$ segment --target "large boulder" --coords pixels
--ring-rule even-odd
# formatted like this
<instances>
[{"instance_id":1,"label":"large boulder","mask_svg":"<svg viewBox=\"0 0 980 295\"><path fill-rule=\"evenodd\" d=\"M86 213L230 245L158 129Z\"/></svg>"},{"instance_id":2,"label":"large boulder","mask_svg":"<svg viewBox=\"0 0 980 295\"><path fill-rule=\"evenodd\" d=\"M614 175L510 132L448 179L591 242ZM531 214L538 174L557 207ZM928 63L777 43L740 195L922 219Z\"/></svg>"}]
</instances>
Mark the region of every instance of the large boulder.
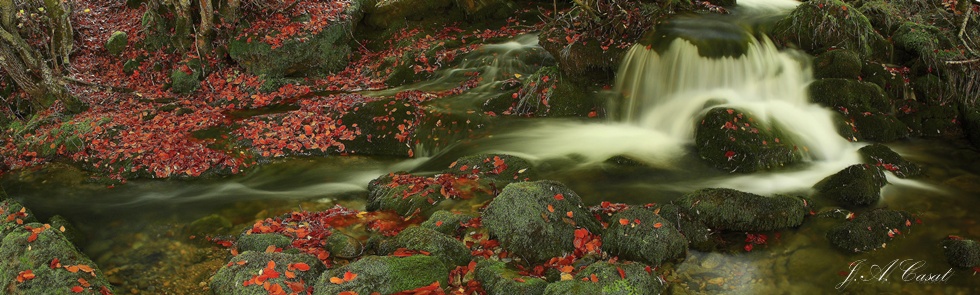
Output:
<instances>
[{"instance_id":1,"label":"large boulder","mask_svg":"<svg viewBox=\"0 0 980 295\"><path fill-rule=\"evenodd\" d=\"M465 156L458 159L451 164L444 172L459 175L476 174L483 178L493 180L497 187L504 187L511 182L527 181L536 178L536 171L530 162L522 158L515 156L503 154L476 154L478 155Z\"/></svg>"},{"instance_id":2,"label":"large boulder","mask_svg":"<svg viewBox=\"0 0 980 295\"><path fill-rule=\"evenodd\" d=\"M378 250L379 254L391 254L402 248L409 250L428 252L430 256L438 258L445 265L449 267L461 266L467 264L471 259L469 250L461 241L426 227L410 227L402 231L392 239L381 244Z\"/></svg>"},{"instance_id":3,"label":"large boulder","mask_svg":"<svg viewBox=\"0 0 980 295\"><path fill-rule=\"evenodd\" d=\"M427 217L442 207L441 203L447 200L463 200L476 198L480 200L488 200L492 197L493 189L488 179L482 179L476 174L459 175L444 173L429 177L403 173L392 173L373 180L369 183L368 202L366 208L370 211L393 211L405 217L417 214Z\"/></svg>"},{"instance_id":4,"label":"large boulder","mask_svg":"<svg viewBox=\"0 0 980 295\"><path fill-rule=\"evenodd\" d=\"M528 294L542 294L549 283L537 277L526 276L522 275L516 270L508 268L505 263L498 261L482 260L475 266L475 277L480 283L486 292L491 295Z\"/></svg>"},{"instance_id":5,"label":"large boulder","mask_svg":"<svg viewBox=\"0 0 980 295\"><path fill-rule=\"evenodd\" d=\"M424 222L419 226L422 227L431 229L443 234L456 237L461 233L460 231L465 228L461 225L477 217L473 215L445 210L440 210L435 212Z\"/></svg>"},{"instance_id":6,"label":"large boulder","mask_svg":"<svg viewBox=\"0 0 980 295\"><path fill-rule=\"evenodd\" d=\"M339 16L314 30L291 33L275 29L265 32L245 33L231 39L228 44L228 55L239 64L253 74L270 78L312 76L343 69L347 64L351 50L349 43L355 26L363 15L362 6L364 1L352 1ZM298 34L277 42L267 42L266 39L277 40L288 34ZM301 17L293 21L301 22L310 20Z\"/></svg>"},{"instance_id":7,"label":"large boulder","mask_svg":"<svg viewBox=\"0 0 980 295\"><path fill-rule=\"evenodd\" d=\"M835 201L843 206L850 208L867 206L872 205L878 202L880 198L880 190L887 182L881 167L864 164L855 164L844 169L822 180L814 185L817 196L827 198Z\"/></svg>"},{"instance_id":8,"label":"large boulder","mask_svg":"<svg viewBox=\"0 0 980 295\"><path fill-rule=\"evenodd\" d=\"M832 228L827 235L833 245L846 252L863 252L886 247L888 242L896 236L906 232L911 225L911 214L904 211L885 210L875 210L858 215L855 219Z\"/></svg>"},{"instance_id":9,"label":"large boulder","mask_svg":"<svg viewBox=\"0 0 980 295\"><path fill-rule=\"evenodd\" d=\"M676 201L676 205L684 209L696 219L713 229L720 230L758 232L789 228L799 226L808 212L806 200L797 197L780 195L768 197L726 188L709 188L699 190L685 195Z\"/></svg>"},{"instance_id":10,"label":"large boulder","mask_svg":"<svg viewBox=\"0 0 980 295\"><path fill-rule=\"evenodd\" d=\"M835 110L848 109L851 113L850 109L871 109L880 112L891 113L894 107L892 102L886 98L884 90L877 85L872 83L849 79L835 78L830 78L826 79L820 79L813 82L808 86L808 91L812 101Z\"/></svg>"},{"instance_id":11,"label":"large boulder","mask_svg":"<svg viewBox=\"0 0 980 295\"><path fill-rule=\"evenodd\" d=\"M17 225L18 230L7 232L0 243L0 284L6 294L68 294L84 292L98 293L103 292L111 292L111 286L103 272L71 243L60 230L49 225L35 222ZM81 282L87 282L83 287Z\"/></svg>"},{"instance_id":12,"label":"large boulder","mask_svg":"<svg viewBox=\"0 0 980 295\"><path fill-rule=\"evenodd\" d=\"M212 278L209 285L213 293L217 295L245 294L254 295L275 293L273 290L280 290L288 292L297 292L308 289L311 283L315 281L326 268L319 260L309 254L291 254L272 252L247 251L231 259L229 263L221 268Z\"/></svg>"},{"instance_id":13,"label":"large boulder","mask_svg":"<svg viewBox=\"0 0 980 295\"><path fill-rule=\"evenodd\" d=\"M438 258L422 255L415 255L406 257L384 256L368 256L350 264L324 272L316 282L313 295L326 295L339 294L346 291L351 291L357 294L371 294L375 292L382 294L389 294L411 290L436 284L442 288L446 288L451 268L444 265Z\"/></svg>"},{"instance_id":14,"label":"large boulder","mask_svg":"<svg viewBox=\"0 0 980 295\"><path fill-rule=\"evenodd\" d=\"M833 78L856 79L860 77L863 64L859 54L851 50L843 49L841 50L835 50L826 52L819 55L814 59L814 76L817 78Z\"/></svg>"},{"instance_id":15,"label":"large boulder","mask_svg":"<svg viewBox=\"0 0 980 295\"><path fill-rule=\"evenodd\" d=\"M602 235L603 240L602 249L610 254L626 260L643 262L652 265L659 265L663 262L683 257L686 251L686 241L684 237L672 222L648 210L640 208L633 208L613 215L608 227Z\"/></svg>"},{"instance_id":16,"label":"large boulder","mask_svg":"<svg viewBox=\"0 0 980 295\"><path fill-rule=\"evenodd\" d=\"M789 137L778 129L777 124L768 124L757 118L753 114L729 108L720 107L709 110L695 130L695 146L700 157L715 167L730 172L741 172L745 173L776 168L795 163L803 159L802 148L797 147Z\"/></svg>"},{"instance_id":17,"label":"large boulder","mask_svg":"<svg viewBox=\"0 0 980 295\"><path fill-rule=\"evenodd\" d=\"M816 0L802 3L788 16L778 22L775 26L773 34L774 39L785 44L793 44L810 53L820 53L835 48L851 49L865 57L875 54L886 54L889 50L889 43L880 35L876 31L867 18L861 12L845 2L838 0Z\"/></svg>"},{"instance_id":18,"label":"large boulder","mask_svg":"<svg viewBox=\"0 0 980 295\"><path fill-rule=\"evenodd\" d=\"M661 294L666 290L666 283L649 271L650 267L646 265L637 263L621 263L597 262L590 265L578 273L573 280L561 281L549 284L544 294L591 294L630 295Z\"/></svg>"},{"instance_id":19,"label":"large boulder","mask_svg":"<svg viewBox=\"0 0 980 295\"><path fill-rule=\"evenodd\" d=\"M895 45L895 57L898 62L906 63L918 58L929 58L937 55L937 50L952 47L952 42L942 33L940 29L934 26L912 22L905 22L897 27L892 37Z\"/></svg>"},{"instance_id":20,"label":"large boulder","mask_svg":"<svg viewBox=\"0 0 980 295\"><path fill-rule=\"evenodd\" d=\"M553 181L516 182L507 186L487 207L483 213L483 226L488 229L489 233L499 239L503 248L532 262L540 262L574 251L575 232L576 228L584 228L593 233L598 233L602 227L583 206L581 198L573 191L561 183Z\"/></svg>"},{"instance_id":21,"label":"large boulder","mask_svg":"<svg viewBox=\"0 0 980 295\"><path fill-rule=\"evenodd\" d=\"M710 228L690 214L685 210L678 206L673 204L664 204L659 207L655 207L654 212L660 216L674 223L678 230L687 240L689 248L704 252L709 252L715 249L717 245L717 240Z\"/></svg>"},{"instance_id":22,"label":"large boulder","mask_svg":"<svg viewBox=\"0 0 980 295\"><path fill-rule=\"evenodd\" d=\"M980 266L980 244L975 240L963 239L957 236L950 236L942 241L942 246L944 250L944 254L948 262L951 266L963 268L972 268Z\"/></svg>"}]
</instances>

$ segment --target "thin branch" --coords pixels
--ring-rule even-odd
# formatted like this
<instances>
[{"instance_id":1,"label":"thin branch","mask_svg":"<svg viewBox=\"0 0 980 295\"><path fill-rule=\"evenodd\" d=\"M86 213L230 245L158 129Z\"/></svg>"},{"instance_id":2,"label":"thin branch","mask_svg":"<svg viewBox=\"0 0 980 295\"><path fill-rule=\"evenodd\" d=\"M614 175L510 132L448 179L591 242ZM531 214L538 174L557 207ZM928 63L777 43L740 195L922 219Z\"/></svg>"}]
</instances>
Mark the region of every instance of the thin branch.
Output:
<instances>
[{"instance_id":1,"label":"thin branch","mask_svg":"<svg viewBox=\"0 0 980 295\"><path fill-rule=\"evenodd\" d=\"M68 82L79 85L84 86L110 90L114 92L123 93L138 94L136 91L131 89L107 85L103 85L91 82L80 80L66 76L61 78Z\"/></svg>"},{"instance_id":2,"label":"thin branch","mask_svg":"<svg viewBox=\"0 0 980 295\"><path fill-rule=\"evenodd\" d=\"M980 58L976 58L978 59L963 60L955 61L946 61L945 64L953 65L954 64L966 64L971 63L980 62Z\"/></svg>"},{"instance_id":3,"label":"thin branch","mask_svg":"<svg viewBox=\"0 0 980 295\"><path fill-rule=\"evenodd\" d=\"M967 9L966 13L960 26L960 29L958 33L959 38L967 50L974 55L978 55L977 52L972 49L964 38L964 33L966 29L969 18L970 19L973 9Z\"/></svg>"}]
</instances>

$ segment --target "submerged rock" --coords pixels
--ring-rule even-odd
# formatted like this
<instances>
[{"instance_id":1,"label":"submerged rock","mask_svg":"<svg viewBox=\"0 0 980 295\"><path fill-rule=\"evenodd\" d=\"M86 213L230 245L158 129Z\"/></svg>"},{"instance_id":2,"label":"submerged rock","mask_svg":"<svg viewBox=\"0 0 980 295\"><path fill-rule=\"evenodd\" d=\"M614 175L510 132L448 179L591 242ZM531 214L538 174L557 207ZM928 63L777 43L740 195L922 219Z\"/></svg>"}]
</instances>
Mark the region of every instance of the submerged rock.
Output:
<instances>
[{"instance_id":1,"label":"submerged rock","mask_svg":"<svg viewBox=\"0 0 980 295\"><path fill-rule=\"evenodd\" d=\"M839 225L833 228L828 232L827 236L831 243L842 250L850 252L863 252L885 247L887 243L894 237L903 233L911 226L911 215L907 212L901 211L878 209L858 215L854 220Z\"/></svg>"},{"instance_id":2,"label":"submerged rock","mask_svg":"<svg viewBox=\"0 0 980 295\"><path fill-rule=\"evenodd\" d=\"M402 231L392 239L381 244L378 250L379 254L392 254L397 250L402 248L410 250L428 252L430 256L438 258L446 266L452 268L467 264L471 259L469 250L461 241L431 229L423 227L411 227Z\"/></svg>"},{"instance_id":3,"label":"submerged rock","mask_svg":"<svg viewBox=\"0 0 980 295\"><path fill-rule=\"evenodd\" d=\"M383 294L390 294L405 291L436 284L442 288L446 287L450 269L437 258L423 255L417 255L406 257L382 256L368 256L350 264L324 272L316 282L313 294L318 295L328 295L339 294L345 291L351 291L360 294L371 294L375 292ZM349 280L343 279L352 277L346 273L357 275Z\"/></svg>"},{"instance_id":4,"label":"submerged rock","mask_svg":"<svg viewBox=\"0 0 980 295\"><path fill-rule=\"evenodd\" d=\"M802 3L788 16L777 23L774 29L773 38L783 43L793 44L810 53L820 53L835 48L850 49L865 57L874 54L887 54L890 45L875 29L863 14L852 6L840 0L816 0Z\"/></svg>"},{"instance_id":5,"label":"submerged rock","mask_svg":"<svg viewBox=\"0 0 980 295\"><path fill-rule=\"evenodd\" d=\"M598 262L590 265L578 273L572 280L550 283L543 294L620 294L624 295L633 294L637 295L648 294L662 294L667 285L651 272L647 270L649 266L637 263L620 263Z\"/></svg>"},{"instance_id":6,"label":"submerged rock","mask_svg":"<svg viewBox=\"0 0 980 295\"><path fill-rule=\"evenodd\" d=\"M213 293L217 295L264 294L272 293L271 288L287 291L292 291L294 287L306 289L324 272L325 266L313 256L306 254L271 253L252 251L247 251L231 259L229 263L221 268L212 278L209 285ZM263 286L269 283L269 287Z\"/></svg>"},{"instance_id":7,"label":"submerged rock","mask_svg":"<svg viewBox=\"0 0 980 295\"><path fill-rule=\"evenodd\" d=\"M601 227L588 211L583 208L581 199L576 193L559 182L551 181L516 182L507 186L487 207L483 213L483 224L490 234L498 238L505 249L532 262L540 262L574 251L574 230L581 227L598 234Z\"/></svg>"},{"instance_id":8,"label":"submerged rock","mask_svg":"<svg viewBox=\"0 0 980 295\"><path fill-rule=\"evenodd\" d=\"M665 261L683 257L686 251L686 241L683 235L678 231L673 223L651 211L639 208L633 208L613 215L608 227L602 234L602 249L610 254L626 260L637 261L653 265L659 265Z\"/></svg>"},{"instance_id":9,"label":"submerged rock","mask_svg":"<svg viewBox=\"0 0 980 295\"><path fill-rule=\"evenodd\" d=\"M507 267L505 263L498 261L483 260L477 263L475 270L475 278L482 286L487 293L493 295L497 294L501 295L520 294L542 294L549 283L539 278L520 275L518 271Z\"/></svg>"},{"instance_id":10,"label":"submerged rock","mask_svg":"<svg viewBox=\"0 0 980 295\"><path fill-rule=\"evenodd\" d=\"M950 236L942 241L942 244L947 261L951 266L963 268L971 268L980 266L980 244L975 240L962 239L962 238L955 236Z\"/></svg>"},{"instance_id":11,"label":"submerged rock","mask_svg":"<svg viewBox=\"0 0 980 295\"><path fill-rule=\"evenodd\" d=\"M915 177L921 175L922 169L914 163L908 161L898 154L886 146L881 144L873 144L861 148L859 152L862 156L866 164L879 166L886 170L890 171L897 176L902 178Z\"/></svg>"},{"instance_id":12,"label":"submerged rock","mask_svg":"<svg viewBox=\"0 0 980 295\"><path fill-rule=\"evenodd\" d=\"M797 197L778 195L771 197L767 197L725 188L711 188L700 190L687 194L675 202L683 210L712 229L721 230L756 232L774 230L799 226L808 212L806 201Z\"/></svg>"},{"instance_id":13,"label":"submerged rock","mask_svg":"<svg viewBox=\"0 0 980 295\"><path fill-rule=\"evenodd\" d=\"M817 196L824 197L835 201L843 206L852 208L856 207L872 205L878 202L880 198L880 190L887 182L884 173L880 167L866 164L855 164L844 169L820 181L814 186Z\"/></svg>"},{"instance_id":14,"label":"submerged rock","mask_svg":"<svg viewBox=\"0 0 980 295\"><path fill-rule=\"evenodd\" d=\"M404 157L413 155L413 151L409 144L416 136L415 126L421 117L421 111L417 105L399 101L395 99L383 99L364 103L352 107L352 111L343 115L340 120L348 126L353 126L364 135L341 140L345 147L345 151L353 154L364 155L376 155Z\"/></svg>"},{"instance_id":15,"label":"submerged rock","mask_svg":"<svg viewBox=\"0 0 980 295\"><path fill-rule=\"evenodd\" d=\"M695 143L699 156L707 161L714 167L732 172L750 172L775 168L795 163L803 159L802 150L792 143L792 139L783 134L778 127L763 123L752 114L729 108L720 107L709 110L695 131Z\"/></svg>"}]
</instances>

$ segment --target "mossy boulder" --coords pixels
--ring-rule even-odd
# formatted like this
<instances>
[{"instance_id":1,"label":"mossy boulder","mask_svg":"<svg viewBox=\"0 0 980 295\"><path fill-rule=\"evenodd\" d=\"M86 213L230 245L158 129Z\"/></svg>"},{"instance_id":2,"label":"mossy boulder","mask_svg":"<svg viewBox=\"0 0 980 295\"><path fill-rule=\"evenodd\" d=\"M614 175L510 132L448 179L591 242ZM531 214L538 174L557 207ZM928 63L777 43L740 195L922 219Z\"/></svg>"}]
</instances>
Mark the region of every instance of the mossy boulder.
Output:
<instances>
[{"instance_id":1,"label":"mossy boulder","mask_svg":"<svg viewBox=\"0 0 980 295\"><path fill-rule=\"evenodd\" d=\"M885 176L881 167L864 164L854 164L822 180L815 185L816 195L822 197L835 201L839 204L849 208L869 206L877 203L880 198L880 190L887 182Z\"/></svg>"},{"instance_id":2,"label":"mossy boulder","mask_svg":"<svg viewBox=\"0 0 980 295\"><path fill-rule=\"evenodd\" d=\"M858 79L861 75L861 71L863 64L859 54L851 50L844 49L840 50L834 50L823 53L817 56L814 60L814 76L817 78L829 78Z\"/></svg>"},{"instance_id":3,"label":"mossy boulder","mask_svg":"<svg viewBox=\"0 0 980 295\"><path fill-rule=\"evenodd\" d=\"M65 217L61 215L56 215L49 218L48 223L52 228L57 229L63 233L67 239L75 245L85 245L87 240L85 235L70 221Z\"/></svg>"},{"instance_id":4,"label":"mossy boulder","mask_svg":"<svg viewBox=\"0 0 980 295\"><path fill-rule=\"evenodd\" d=\"M961 137L964 131L961 122L960 113L955 105L919 104L916 112L912 115L914 120L921 124L917 134L924 137L955 138Z\"/></svg>"},{"instance_id":5,"label":"mossy boulder","mask_svg":"<svg viewBox=\"0 0 980 295\"><path fill-rule=\"evenodd\" d=\"M417 251L423 251L428 252L430 256L440 259L443 265L452 268L456 266L464 265L471 261L470 252L468 248L459 240L441 233L429 228L421 227L410 227L402 231L392 239L381 244L378 250L379 254L391 254L401 248Z\"/></svg>"},{"instance_id":6,"label":"mossy boulder","mask_svg":"<svg viewBox=\"0 0 980 295\"><path fill-rule=\"evenodd\" d=\"M689 248L704 252L709 252L715 249L718 244L715 236L710 228L683 209L676 205L672 204L665 204L652 210L660 216L674 223L680 233L686 238Z\"/></svg>"},{"instance_id":7,"label":"mossy boulder","mask_svg":"<svg viewBox=\"0 0 980 295\"><path fill-rule=\"evenodd\" d=\"M342 115L339 121L344 122L345 126L358 130L363 135L348 139L340 139L345 146L345 152L360 155L372 155L405 157L413 155L413 149L410 144L414 141L416 134L415 126L420 119L421 114L419 106L394 99L383 99L361 103L352 107L352 111Z\"/></svg>"},{"instance_id":8,"label":"mossy boulder","mask_svg":"<svg viewBox=\"0 0 980 295\"><path fill-rule=\"evenodd\" d=\"M859 151L866 164L881 166L884 169L890 171L897 176L903 178L913 177L921 175L922 169L917 165L903 158L903 157L886 146L881 144L871 144L860 149Z\"/></svg>"},{"instance_id":9,"label":"mossy boulder","mask_svg":"<svg viewBox=\"0 0 980 295\"><path fill-rule=\"evenodd\" d=\"M861 79L866 82L873 83L883 89L887 97L892 101L899 100L903 100L913 98L914 93L912 89L911 85L908 81L908 69L904 68L896 67L877 62L866 62L861 69Z\"/></svg>"},{"instance_id":10,"label":"mossy boulder","mask_svg":"<svg viewBox=\"0 0 980 295\"><path fill-rule=\"evenodd\" d=\"M605 251L622 259L641 262L653 265L659 265L663 262L684 257L686 250L686 241L684 237L672 222L648 210L637 208L633 208L613 215L608 227L602 234L603 242L601 247Z\"/></svg>"},{"instance_id":11,"label":"mossy boulder","mask_svg":"<svg viewBox=\"0 0 980 295\"><path fill-rule=\"evenodd\" d=\"M171 82L171 91L177 94L189 94L199 89L200 87L201 72L199 70L190 68L182 69L173 69L170 76Z\"/></svg>"},{"instance_id":12,"label":"mossy boulder","mask_svg":"<svg viewBox=\"0 0 980 295\"><path fill-rule=\"evenodd\" d=\"M917 58L934 56L938 49L951 47L952 42L942 33L940 29L934 26L913 22L905 22L897 27L892 37L895 47L896 52L895 57L898 62L906 63Z\"/></svg>"},{"instance_id":13,"label":"mossy boulder","mask_svg":"<svg viewBox=\"0 0 980 295\"><path fill-rule=\"evenodd\" d=\"M860 109L871 109L880 112L891 113L894 107L892 102L886 98L884 90L876 84L849 79L833 78L828 79L820 79L813 82L807 87L812 101L835 110L839 110L844 109L848 111Z\"/></svg>"},{"instance_id":14,"label":"mossy boulder","mask_svg":"<svg viewBox=\"0 0 980 295\"><path fill-rule=\"evenodd\" d=\"M686 194L674 203L696 219L715 230L744 231L753 232L774 230L795 227L800 225L808 211L805 200L798 197L779 195L768 197L726 188L710 188L699 190Z\"/></svg>"},{"instance_id":15,"label":"mossy boulder","mask_svg":"<svg viewBox=\"0 0 980 295\"><path fill-rule=\"evenodd\" d=\"M695 146L699 156L716 168L731 172L740 172L745 173L776 168L795 163L803 159L802 149L797 147L791 138L778 129L775 123L762 121L753 114L730 108L718 107L708 111L695 131Z\"/></svg>"},{"instance_id":16,"label":"mossy boulder","mask_svg":"<svg viewBox=\"0 0 980 295\"><path fill-rule=\"evenodd\" d=\"M279 43L271 44L265 41L266 37L274 39L285 33L272 29L267 32L241 35L231 39L228 44L228 52L230 57L243 67L253 74L267 78L296 77L315 76L342 69L347 65L351 51L349 43L354 29L363 14L362 7L364 1L350 1L351 5L346 8L342 15L314 32L301 32L302 39L298 36L284 39ZM301 18L293 21L306 21Z\"/></svg>"},{"instance_id":17,"label":"mossy boulder","mask_svg":"<svg viewBox=\"0 0 980 295\"><path fill-rule=\"evenodd\" d=\"M8 199L0 199L0 226L0 240L9 233L20 227L22 224L36 222L38 221L30 210L14 200Z\"/></svg>"},{"instance_id":18,"label":"mossy boulder","mask_svg":"<svg viewBox=\"0 0 980 295\"><path fill-rule=\"evenodd\" d=\"M944 254L948 262L951 266L963 268L972 268L980 266L980 244L975 240L965 239L955 236L950 236L945 239L941 243L944 250Z\"/></svg>"},{"instance_id":19,"label":"mossy boulder","mask_svg":"<svg viewBox=\"0 0 980 295\"><path fill-rule=\"evenodd\" d=\"M424 222L419 226L422 227L428 228L449 236L457 236L460 234L460 230L463 229L462 224L468 222L478 216L445 210L440 210L435 212Z\"/></svg>"},{"instance_id":20,"label":"mossy boulder","mask_svg":"<svg viewBox=\"0 0 980 295\"><path fill-rule=\"evenodd\" d=\"M483 260L476 264L475 273L476 280L480 282L487 294L497 294L501 295L518 294L542 294L549 283L542 279L534 277L521 275L518 271L507 267L506 263L498 261Z\"/></svg>"},{"instance_id":21,"label":"mossy boulder","mask_svg":"<svg viewBox=\"0 0 980 295\"><path fill-rule=\"evenodd\" d=\"M277 248L285 249L292 245L292 239L283 235L275 233L252 234L246 233L241 235L235 243L235 245L240 252L253 251L260 252L264 252L269 246L273 246Z\"/></svg>"},{"instance_id":22,"label":"mossy boulder","mask_svg":"<svg viewBox=\"0 0 980 295\"><path fill-rule=\"evenodd\" d=\"M829 230L827 236L831 243L840 249L847 252L862 252L876 249L886 247L887 242L891 241L895 236L906 233L911 224L912 217L908 212L900 211L879 209L860 214L853 220L836 226Z\"/></svg>"},{"instance_id":23,"label":"mossy boulder","mask_svg":"<svg viewBox=\"0 0 980 295\"><path fill-rule=\"evenodd\" d=\"M537 177L536 171L532 164L525 159L515 156L503 154L480 154L476 155L466 156L460 158L455 161L443 172L460 175L471 174L476 174L483 178L488 178L494 181L498 187L502 187L511 182L526 181L531 180Z\"/></svg>"},{"instance_id":24,"label":"mossy boulder","mask_svg":"<svg viewBox=\"0 0 980 295\"><path fill-rule=\"evenodd\" d=\"M883 0L872 0L870 1L866 1L858 7L859 11L868 18L870 24L884 34L889 35L905 20L909 18L909 15L903 11L891 1Z\"/></svg>"},{"instance_id":25,"label":"mossy boulder","mask_svg":"<svg viewBox=\"0 0 980 295\"><path fill-rule=\"evenodd\" d=\"M59 229L38 223L28 223L17 227L24 230L18 230L8 233L0 243L0 277L5 293L10 294L74 294L72 288L79 285L80 278L85 280L90 284L82 290L96 294L103 290L112 292L111 286L103 272L87 257L79 251L75 247L62 233ZM25 280L28 271L33 278ZM51 266L54 259L58 260L54 267ZM73 273L68 269L77 267ZM23 281L18 283L19 275Z\"/></svg>"},{"instance_id":26,"label":"mossy boulder","mask_svg":"<svg viewBox=\"0 0 980 295\"><path fill-rule=\"evenodd\" d=\"M212 214L193 221L185 228L185 232L189 235L193 235L201 237L227 234L233 225L230 220L229 220L223 216L216 214Z\"/></svg>"},{"instance_id":27,"label":"mossy boulder","mask_svg":"<svg viewBox=\"0 0 980 295\"><path fill-rule=\"evenodd\" d=\"M457 175L445 173L432 176L422 176L404 173L392 173L380 177L370 182L368 188L369 192L366 209L370 211L393 211L406 217L416 214L426 217L440 209L451 206L452 202L445 202L449 200L466 200L483 201L491 199L494 190L491 180L481 178L475 174L463 175ZM444 202L451 205L443 205Z\"/></svg>"},{"instance_id":28,"label":"mossy boulder","mask_svg":"<svg viewBox=\"0 0 980 295\"><path fill-rule=\"evenodd\" d=\"M267 283L274 288L289 291L294 286L308 288L312 282L316 281L325 270L325 266L313 256L306 254L291 254L275 252L271 253L252 251L248 251L232 258L230 262L217 271L210 281L209 285L213 293L217 295L235 295L244 294L255 295L272 293L263 286Z\"/></svg>"},{"instance_id":29,"label":"mossy boulder","mask_svg":"<svg viewBox=\"0 0 980 295\"><path fill-rule=\"evenodd\" d=\"M802 3L789 15L777 23L774 28L773 35L774 39L785 44L793 44L810 53L820 53L835 48L850 49L865 57L879 53L883 54L889 51L889 43L878 33L865 16L851 5L839 0L816 0Z\"/></svg>"},{"instance_id":30,"label":"mossy boulder","mask_svg":"<svg viewBox=\"0 0 980 295\"><path fill-rule=\"evenodd\" d=\"M354 237L335 231L327 238L325 248L332 255L330 256L345 259L352 259L358 257L364 253L365 247L361 241Z\"/></svg>"},{"instance_id":31,"label":"mossy boulder","mask_svg":"<svg viewBox=\"0 0 980 295\"><path fill-rule=\"evenodd\" d=\"M854 133L858 140L880 142L889 142L909 137L913 131L909 126L895 115L880 112L876 110L858 107L848 109L844 117L847 123L853 127Z\"/></svg>"},{"instance_id":32,"label":"mossy boulder","mask_svg":"<svg viewBox=\"0 0 980 295\"><path fill-rule=\"evenodd\" d=\"M532 262L540 262L574 251L574 231L578 228L584 228L593 233L599 233L601 227L588 211L583 208L581 198L573 191L561 183L554 181L515 182L504 188L498 197L493 199L482 214L484 227L488 229L489 233L499 239L503 248Z\"/></svg>"},{"instance_id":33,"label":"mossy boulder","mask_svg":"<svg viewBox=\"0 0 980 295\"><path fill-rule=\"evenodd\" d=\"M375 5L370 5L367 9L367 14L365 18L365 23L378 28L388 28L402 23L406 20L419 20L427 16L443 15L460 12L454 10L454 0L399 0L395 1L380 1Z\"/></svg>"},{"instance_id":34,"label":"mossy boulder","mask_svg":"<svg viewBox=\"0 0 980 295\"><path fill-rule=\"evenodd\" d=\"M638 263L613 263L601 261L590 265L578 273L573 280L556 282L548 285L544 294L593 294L626 295L659 294L663 293L667 285L651 272L646 271L649 266ZM593 275L596 281L592 281Z\"/></svg>"},{"instance_id":35,"label":"mossy boulder","mask_svg":"<svg viewBox=\"0 0 980 295\"><path fill-rule=\"evenodd\" d=\"M980 109L964 108L963 113L963 128L966 135L967 140L975 147L980 148Z\"/></svg>"},{"instance_id":36,"label":"mossy boulder","mask_svg":"<svg viewBox=\"0 0 980 295\"><path fill-rule=\"evenodd\" d=\"M110 36L105 45L106 50L112 55L117 56L121 55L128 45L128 38L126 33L121 31L114 31Z\"/></svg>"},{"instance_id":37,"label":"mossy boulder","mask_svg":"<svg viewBox=\"0 0 980 295\"><path fill-rule=\"evenodd\" d=\"M326 295L339 294L345 291L352 291L358 294L371 294L375 292L382 294L389 294L416 289L438 283L442 288L446 288L451 268L444 265L438 258L421 255L405 257L383 256L368 256L350 264L336 268L322 274L316 282L313 295ZM358 275L353 279L339 284L331 282L331 278L343 278L347 272Z\"/></svg>"}]
</instances>

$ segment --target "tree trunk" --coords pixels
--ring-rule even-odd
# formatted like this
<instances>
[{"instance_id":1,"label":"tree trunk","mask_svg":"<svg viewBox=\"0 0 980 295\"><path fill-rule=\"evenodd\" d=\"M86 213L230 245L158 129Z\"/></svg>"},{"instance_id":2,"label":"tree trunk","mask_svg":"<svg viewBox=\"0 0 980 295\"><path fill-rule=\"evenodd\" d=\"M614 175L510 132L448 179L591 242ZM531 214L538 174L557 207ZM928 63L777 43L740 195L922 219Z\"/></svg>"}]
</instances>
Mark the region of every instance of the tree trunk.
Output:
<instances>
[{"instance_id":1,"label":"tree trunk","mask_svg":"<svg viewBox=\"0 0 980 295\"><path fill-rule=\"evenodd\" d=\"M211 50L210 46L214 26L213 22L214 18L214 11L211 0L199 0L200 6L201 22L197 32L196 40L197 48L200 52L209 53Z\"/></svg>"},{"instance_id":2,"label":"tree trunk","mask_svg":"<svg viewBox=\"0 0 980 295\"><path fill-rule=\"evenodd\" d=\"M52 30L51 35L51 46L53 53L52 59L55 60L55 66L59 63L64 66L70 65L69 56L73 49L73 29L70 22L70 8L66 1L52 0L44 0L45 10L48 12L49 24Z\"/></svg>"}]
</instances>

